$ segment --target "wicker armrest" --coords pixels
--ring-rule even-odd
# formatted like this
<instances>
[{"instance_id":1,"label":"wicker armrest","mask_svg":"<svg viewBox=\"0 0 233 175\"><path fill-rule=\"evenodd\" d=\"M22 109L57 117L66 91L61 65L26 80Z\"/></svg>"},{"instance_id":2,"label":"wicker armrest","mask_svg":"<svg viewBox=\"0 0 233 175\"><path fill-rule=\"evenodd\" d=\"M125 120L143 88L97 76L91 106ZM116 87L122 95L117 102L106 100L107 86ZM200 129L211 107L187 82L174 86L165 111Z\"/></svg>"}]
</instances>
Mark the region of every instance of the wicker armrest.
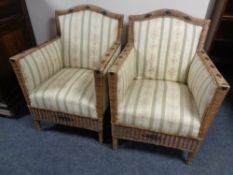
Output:
<instances>
[{"instance_id":1,"label":"wicker armrest","mask_svg":"<svg viewBox=\"0 0 233 175\"><path fill-rule=\"evenodd\" d=\"M118 73L118 72L122 67L124 63L128 58L131 52L134 50L133 45L132 43L128 43L124 48L118 57L116 61L109 70L109 72L108 70L109 74L114 74Z\"/></svg>"},{"instance_id":2,"label":"wicker armrest","mask_svg":"<svg viewBox=\"0 0 233 175\"><path fill-rule=\"evenodd\" d=\"M104 56L103 59L101 59L100 63L96 66L95 71L97 73L99 73L106 74L108 70L115 61L117 57L120 53L121 48L121 44L117 42L115 42L107 51Z\"/></svg>"},{"instance_id":3,"label":"wicker armrest","mask_svg":"<svg viewBox=\"0 0 233 175\"><path fill-rule=\"evenodd\" d=\"M123 99L126 93L128 88L135 77L136 72L135 67L136 60L135 57L135 52L133 46L133 44L129 43L128 43L119 56L114 64L109 70L108 81L109 85L110 99L112 118L114 122L114 117L117 112L117 106Z\"/></svg>"},{"instance_id":4,"label":"wicker armrest","mask_svg":"<svg viewBox=\"0 0 233 175\"><path fill-rule=\"evenodd\" d=\"M197 52L197 54L202 60L210 74L214 77L214 81L215 80L218 87L219 88L225 89L229 89L230 87L226 80L224 78L216 67L207 54L204 50L201 50Z\"/></svg>"},{"instance_id":5,"label":"wicker armrest","mask_svg":"<svg viewBox=\"0 0 233 175\"><path fill-rule=\"evenodd\" d=\"M201 126L199 134L199 138L203 138L211 124L226 95L230 88L229 85L208 56L203 49L196 53L193 63L191 65L188 77L188 84L189 88L193 95L199 114L201 118Z\"/></svg>"},{"instance_id":6,"label":"wicker armrest","mask_svg":"<svg viewBox=\"0 0 233 175\"><path fill-rule=\"evenodd\" d=\"M61 43L60 38L55 38L38 46L25 51L10 58L10 61L18 80L24 95L29 105L29 95L31 91L32 91L39 85L55 73L62 68L63 64L62 62L61 49Z\"/></svg>"},{"instance_id":7,"label":"wicker armrest","mask_svg":"<svg viewBox=\"0 0 233 175\"><path fill-rule=\"evenodd\" d=\"M96 94L96 98L97 104L96 102L97 114L99 118L103 117L104 111L104 110L108 104L108 101L105 100L109 98L105 96L109 95L108 94L108 89L106 81L106 76L105 76L109 68L115 61L120 52L121 46L121 44L117 42L115 42L108 50L101 61L100 62L96 67L94 72L95 84Z\"/></svg>"}]
</instances>

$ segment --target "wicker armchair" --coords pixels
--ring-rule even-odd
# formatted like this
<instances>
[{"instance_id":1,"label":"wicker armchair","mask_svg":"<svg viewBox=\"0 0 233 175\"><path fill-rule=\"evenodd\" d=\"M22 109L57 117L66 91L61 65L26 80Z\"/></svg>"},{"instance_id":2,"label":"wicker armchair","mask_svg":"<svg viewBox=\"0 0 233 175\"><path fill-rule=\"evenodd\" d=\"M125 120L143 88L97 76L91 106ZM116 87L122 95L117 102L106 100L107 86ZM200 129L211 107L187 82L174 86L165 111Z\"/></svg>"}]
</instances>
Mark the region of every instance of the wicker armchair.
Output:
<instances>
[{"instance_id":1,"label":"wicker armchair","mask_svg":"<svg viewBox=\"0 0 233 175\"><path fill-rule=\"evenodd\" d=\"M203 49L203 47L208 29L209 21L195 18L174 10L159 10L143 15L129 16L128 43L116 61L114 65L110 68L108 77L109 81L110 99L112 121L112 135L113 149L117 149L118 139L124 139L142 142L180 149L188 152L187 163L191 163L193 158L196 153L222 102L229 89L229 86L212 62Z\"/></svg>"},{"instance_id":2,"label":"wicker armchair","mask_svg":"<svg viewBox=\"0 0 233 175\"><path fill-rule=\"evenodd\" d=\"M107 79L106 75L107 71L118 55L121 48L121 39L123 23L123 15L115 14L98 7L91 5L83 5L66 10L56 11L56 20L58 33L59 37L37 47L15 56L10 59L18 80L21 87L34 121L37 128L40 128L40 121L47 121L59 124L89 129L98 132L99 140L101 143L103 140L103 119L104 113L109 103L108 96L108 89L106 81Z\"/></svg>"}]
</instances>

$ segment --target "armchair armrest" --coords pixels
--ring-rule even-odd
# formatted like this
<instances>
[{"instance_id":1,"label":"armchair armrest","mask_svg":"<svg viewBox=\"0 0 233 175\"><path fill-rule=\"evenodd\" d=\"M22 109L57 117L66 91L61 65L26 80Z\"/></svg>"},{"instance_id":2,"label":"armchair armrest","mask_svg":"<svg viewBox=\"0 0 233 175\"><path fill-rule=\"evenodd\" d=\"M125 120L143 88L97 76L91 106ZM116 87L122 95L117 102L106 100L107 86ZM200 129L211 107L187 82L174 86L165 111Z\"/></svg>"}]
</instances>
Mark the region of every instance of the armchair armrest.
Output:
<instances>
[{"instance_id":1,"label":"armchair armrest","mask_svg":"<svg viewBox=\"0 0 233 175\"><path fill-rule=\"evenodd\" d=\"M118 42L116 42L112 45L113 46L109 48L104 56L101 60L99 64L96 66L95 71L95 72L99 73L106 74L108 70L115 61L117 57L120 53L121 48L121 44Z\"/></svg>"},{"instance_id":2,"label":"armchair armrest","mask_svg":"<svg viewBox=\"0 0 233 175\"><path fill-rule=\"evenodd\" d=\"M136 76L135 63L136 62L135 55L135 51L133 47L133 44L129 43L128 43L121 53L117 60L111 68L110 67L108 79L109 84L110 100L112 117L114 122L115 118L114 116L117 114L117 107L123 99L126 93L128 88L135 77Z\"/></svg>"},{"instance_id":3,"label":"armchair armrest","mask_svg":"<svg viewBox=\"0 0 233 175\"><path fill-rule=\"evenodd\" d=\"M18 80L22 90L27 102L28 102L29 105L29 99L28 97L30 93L31 92L40 84L57 72L57 71L61 69L63 65L61 53L61 43L60 38L56 38L49 41L38 46L25 51L17 55L10 58L10 61Z\"/></svg>"},{"instance_id":4,"label":"armchair armrest","mask_svg":"<svg viewBox=\"0 0 233 175\"><path fill-rule=\"evenodd\" d=\"M115 42L107 51L101 60L99 64L95 67L94 76L95 80L96 98L97 104L96 102L97 114L100 119L103 116L104 112L107 107L108 103L108 94L108 85L106 80L106 76L105 76L107 72L110 67L115 61L120 52L121 48L121 44L119 42Z\"/></svg>"},{"instance_id":5,"label":"armchair armrest","mask_svg":"<svg viewBox=\"0 0 233 175\"><path fill-rule=\"evenodd\" d=\"M201 126L199 134L199 137L204 137L208 130L226 95L229 90L230 86L229 85L220 73L207 55L204 50L198 51L190 68L188 78L188 85L191 92L194 98L199 114L201 118Z\"/></svg>"}]
</instances>

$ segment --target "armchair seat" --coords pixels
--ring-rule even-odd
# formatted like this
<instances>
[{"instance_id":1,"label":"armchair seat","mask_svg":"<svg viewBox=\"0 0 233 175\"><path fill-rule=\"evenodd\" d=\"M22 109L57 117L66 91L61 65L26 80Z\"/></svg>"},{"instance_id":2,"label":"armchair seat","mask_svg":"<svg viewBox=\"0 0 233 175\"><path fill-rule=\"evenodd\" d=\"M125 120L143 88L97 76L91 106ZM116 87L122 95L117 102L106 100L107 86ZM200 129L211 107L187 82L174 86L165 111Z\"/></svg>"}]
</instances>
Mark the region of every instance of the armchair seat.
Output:
<instances>
[{"instance_id":1,"label":"armchair seat","mask_svg":"<svg viewBox=\"0 0 233 175\"><path fill-rule=\"evenodd\" d=\"M96 105L96 95L95 90L94 75L93 70L73 68L64 68L59 71L54 75L43 83L37 88L32 91L29 96L31 102L31 106L36 108L45 109L68 113L75 114L82 116L97 118Z\"/></svg>"},{"instance_id":2,"label":"armchair seat","mask_svg":"<svg viewBox=\"0 0 233 175\"><path fill-rule=\"evenodd\" d=\"M198 134L201 122L201 119L198 113L198 111L191 93L186 85L181 83L173 82L169 81L155 80L137 79L132 82L129 88L126 93L124 100L120 104L118 110L117 123L129 126L153 130L153 131L183 136L196 137Z\"/></svg>"}]
</instances>

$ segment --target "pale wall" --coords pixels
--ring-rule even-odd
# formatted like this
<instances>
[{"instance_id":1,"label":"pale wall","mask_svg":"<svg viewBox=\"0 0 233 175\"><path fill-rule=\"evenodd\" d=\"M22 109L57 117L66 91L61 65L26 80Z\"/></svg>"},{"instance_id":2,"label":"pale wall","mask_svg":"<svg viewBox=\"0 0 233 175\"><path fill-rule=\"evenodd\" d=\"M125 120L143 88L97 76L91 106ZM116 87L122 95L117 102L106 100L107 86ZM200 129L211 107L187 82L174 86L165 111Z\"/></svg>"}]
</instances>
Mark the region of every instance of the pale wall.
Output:
<instances>
[{"instance_id":1,"label":"pale wall","mask_svg":"<svg viewBox=\"0 0 233 175\"><path fill-rule=\"evenodd\" d=\"M163 8L167 8L176 9L184 12L196 17L203 18L207 15L207 11L209 4L210 0L26 0L27 5L36 38L38 44L43 42L54 36L55 36L54 21L54 13L55 9L63 9L67 8L81 4L92 4L100 6L106 9L117 13L121 13L125 15L125 19L127 19L127 15L132 14L140 14L148 12L154 10Z\"/></svg>"}]
</instances>

